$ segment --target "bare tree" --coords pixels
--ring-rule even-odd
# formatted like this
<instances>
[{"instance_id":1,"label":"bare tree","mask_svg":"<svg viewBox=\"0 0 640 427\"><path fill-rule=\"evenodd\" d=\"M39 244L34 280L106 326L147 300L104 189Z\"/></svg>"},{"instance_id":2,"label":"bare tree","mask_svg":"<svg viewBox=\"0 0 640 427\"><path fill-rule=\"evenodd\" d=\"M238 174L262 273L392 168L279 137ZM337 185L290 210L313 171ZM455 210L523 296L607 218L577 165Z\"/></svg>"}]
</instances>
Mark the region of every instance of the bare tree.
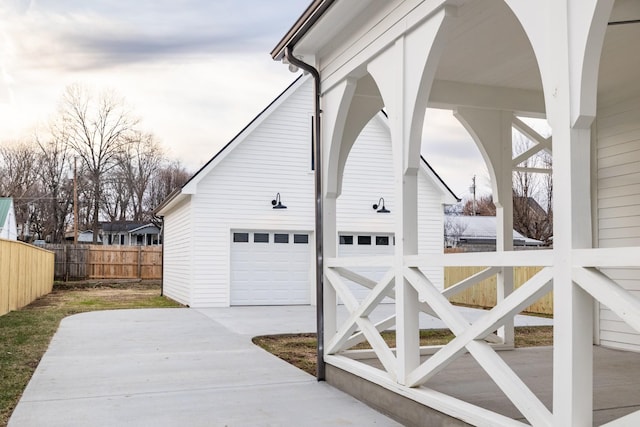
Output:
<instances>
[{"instance_id":1,"label":"bare tree","mask_svg":"<svg viewBox=\"0 0 640 427\"><path fill-rule=\"evenodd\" d=\"M34 202L47 196L39 190L37 183L39 166L38 165L40 159L36 149L32 144L21 142L0 147L0 165L2 178L0 182L0 195L12 197L14 201L16 220L20 230L20 237L23 241L31 235L31 224L34 214Z\"/></svg>"},{"instance_id":2,"label":"bare tree","mask_svg":"<svg viewBox=\"0 0 640 427\"><path fill-rule=\"evenodd\" d=\"M132 194L126 176L120 168L114 168L104 175L103 180L104 184L101 202L102 210L110 221L124 221L129 217Z\"/></svg>"},{"instance_id":3,"label":"bare tree","mask_svg":"<svg viewBox=\"0 0 640 427\"><path fill-rule=\"evenodd\" d=\"M461 218L456 216L446 215L444 225L444 233L445 243L446 247L457 247L460 241L460 238L467 229L467 225Z\"/></svg>"},{"instance_id":4,"label":"bare tree","mask_svg":"<svg viewBox=\"0 0 640 427\"><path fill-rule=\"evenodd\" d=\"M150 213L164 201L170 193L184 185L189 179L191 175L178 161L166 162L168 163L156 170L151 180L148 193L145 201L146 211L150 215L149 220L157 222L157 218L152 217Z\"/></svg>"},{"instance_id":5,"label":"bare tree","mask_svg":"<svg viewBox=\"0 0 640 427\"><path fill-rule=\"evenodd\" d=\"M553 233L553 223L552 204L553 186L551 174L544 174L521 170L513 172L513 219L514 229L526 236L548 243ZM525 168L536 168L551 169L552 163L552 158L550 154L545 152L541 152L523 161L520 165ZM514 148L517 154L526 150L530 144L522 135L517 134L513 136L515 141ZM540 204L546 205L546 211Z\"/></svg>"},{"instance_id":6,"label":"bare tree","mask_svg":"<svg viewBox=\"0 0 640 427\"><path fill-rule=\"evenodd\" d=\"M53 134L45 139L35 135L35 141L39 149L40 166L37 171L41 188L48 194L37 206L37 221L39 234L51 242L58 243L63 241L66 228L73 201L72 192L73 188L72 181L69 175L72 169L69 163L69 153L64 134Z\"/></svg>"},{"instance_id":7,"label":"bare tree","mask_svg":"<svg viewBox=\"0 0 640 427\"><path fill-rule=\"evenodd\" d=\"M118 169L122 174L124 180L127 186L130 197L132 212L132 219L135 221L143 221L146 215L148 218L149 211L144 202L153 177L163 160L161 147L152 134L139 132L134 132L126 149L118 157Z\"/></svg>"},{"instance_id":8,"label":"bare tree","mask_svg":"<svg viewBox=\"0 0 640 427\"><path fill-rule=\"evenodd\" d=\"M116 165L117 156L124 151L126 146L130 141L129 137L137 121L126 108L122 99L117 97L113 92L104 92L96 98L86 89L79 85L72 85L67 87L62 99L60 114L62 120L62 124L58 131L66 136L68 145L82 161L93 191L92 210L93 242L97 242L99 226L100 210L104 185L103 179L106 173Z\"/></svg>"}]
</instances>

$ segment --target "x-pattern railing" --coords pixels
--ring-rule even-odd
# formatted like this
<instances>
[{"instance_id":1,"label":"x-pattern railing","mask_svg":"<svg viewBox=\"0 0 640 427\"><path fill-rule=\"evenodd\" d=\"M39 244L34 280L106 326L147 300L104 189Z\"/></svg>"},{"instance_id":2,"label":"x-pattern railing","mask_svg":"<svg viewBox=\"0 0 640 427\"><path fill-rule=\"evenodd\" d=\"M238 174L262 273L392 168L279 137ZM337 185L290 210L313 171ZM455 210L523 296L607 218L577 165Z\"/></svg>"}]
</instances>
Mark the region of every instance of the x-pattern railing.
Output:
<instances>
[{"instance_id":1,"label":"x-pattern railing","mask_svg":"<svg viewBox=\"0 0 640 427\"><path fill-rule=\"evenodd\" d=\"M456 337L451 342L438 348L433 355L407 374L403 382L407 387L418 387L428 395L443 399L438 393L425 387L429 380L463 354L470 353L485 371L532 425L552 425L552 414L531 390L504 361L490 344L500 340L493 332L552 289L553 270L551 266L552 251L521 252L494 254L459 254L430 256L428 260L418 256L406 257L402 275L420 295L420 310L441 319ZM337 355L363 341L368 341L390 380L397 382L397 363L401 363L379 333L395 325L395 315L374 324L368 317L385 297L395 298L395 271L391 267L378 282L349 270L361 264L392 265L392 258L386 257L377 259L327 259L326 277L349 312L349 316L326 346L326 355ZM573 250L573 280L596 299L607 306L634 329L640 332L640 301L598 269L605 267L637 267L640 263L640 248L621 248ZM447 299L506 268L517 265L546 266L471 325ZM493 265L441 292L421 271L421 266L477 266L490 264L489 259L493 261ZM359 303L351 292L345 278L371 290L367 297Z\"/></svg>"}]
</instances>

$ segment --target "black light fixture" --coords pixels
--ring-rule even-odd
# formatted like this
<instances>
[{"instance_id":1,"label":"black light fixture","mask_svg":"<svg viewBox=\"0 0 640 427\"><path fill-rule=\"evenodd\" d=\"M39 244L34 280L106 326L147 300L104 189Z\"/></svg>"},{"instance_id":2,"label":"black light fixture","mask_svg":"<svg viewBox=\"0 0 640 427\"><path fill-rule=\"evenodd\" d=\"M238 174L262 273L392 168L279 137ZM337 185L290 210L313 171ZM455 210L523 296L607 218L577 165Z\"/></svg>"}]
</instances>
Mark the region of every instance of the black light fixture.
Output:
<instances>
[{"instance_id":1,"label":"black light fixture","mask_svg":"<svg viewBox=\"0 0 640 427\"><path fill-rule=\"evenodd\" d=\"M386 209L384 203L384 198L381 197L378 202L377 204L373 204L373 209L378 211L376 212L378 213L390 213L390 210Z\"/></svg>"},{"instance_id":2,"label":"black light fixture","mask_svg":"<svg viewBox=\"0 0 640 427\"><path fill-rule=\"evenodd\" d=\"M286 209L287 207L281 203L281 197L279 192L278 192L275 199L271 201L272 206L273 204L273 209Z\"/></svg>"}]
</instances>

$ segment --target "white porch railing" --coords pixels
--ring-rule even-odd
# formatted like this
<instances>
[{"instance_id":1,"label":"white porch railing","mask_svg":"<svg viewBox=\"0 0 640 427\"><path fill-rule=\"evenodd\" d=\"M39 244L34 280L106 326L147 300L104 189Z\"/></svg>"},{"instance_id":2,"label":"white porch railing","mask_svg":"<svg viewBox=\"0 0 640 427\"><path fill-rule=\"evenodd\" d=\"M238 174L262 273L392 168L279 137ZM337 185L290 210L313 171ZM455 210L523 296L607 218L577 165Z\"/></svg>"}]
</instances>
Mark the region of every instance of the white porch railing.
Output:
<instances>
[{"instance_id":1,"label":"white porch railing","mask_svg":"<svg viewBox=\"0 0 640 427\"><path fill-rule=\"evenodd\" d=\"M379 333L396 325L395 315L374 323L369 317L384 297L395 298L395 281L397 272L393 268L394 257L333 258L325 260L325 278L349 312L348 318L336 327L336 334L326 335L325 356L326 362L442 412L475 425L498 426L526 425L520 422L429 388L429 380L463 354L470 353L477 362L532 425L553 425L553 414L495 351L505 347L493 332L506 325L511 325L514 316L552 290L554 251L550 250L491 253L463 253L405 257L401 276L418 292L419 310L441 319L456 337L447 345L416 348L422 355L433 354L415 368L406 370L398 364L404 361L396 356L395 349L390 348ZM573 280L595 299L606 305L632 327L640 333L640 301L598 269L609 267L636 267L640 265L640 248L606 249L576 250L572 252ZM469 323L450 302L449 298L483 280L514 266L541 266L541 270L473 323ZM442 291L438 290L421 270L430 267L465 266L488 266L486 269ZM376 281L356 273L352 269L365 266L389 266L382 279ZM371 290L363 301L357 301L346 284L347 279ZM364 356L376 357L383 367L378 369L360 361ZM353 346L367 340L372 350L350 350ZM398 378L398 372L407 372L405 378Z\"/></svg>"}]
</instances>

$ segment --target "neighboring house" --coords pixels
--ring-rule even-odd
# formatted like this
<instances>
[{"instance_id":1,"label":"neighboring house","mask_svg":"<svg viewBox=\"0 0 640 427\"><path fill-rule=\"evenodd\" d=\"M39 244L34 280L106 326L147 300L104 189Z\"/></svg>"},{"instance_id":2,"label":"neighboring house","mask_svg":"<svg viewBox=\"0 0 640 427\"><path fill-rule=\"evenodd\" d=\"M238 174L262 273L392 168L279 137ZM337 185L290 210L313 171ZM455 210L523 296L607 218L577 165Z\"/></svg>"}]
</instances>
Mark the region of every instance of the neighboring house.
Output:
<instances>
[{"instance_id":1,"label":"neighboring house","mask_svg":"<svg viewBox=\"0 0 640 427\"><path fill-rule=\"evenodd\" d=\"M105 245L119 245L146 246L157 245L161 243L160 229L151 223L130 221L114 221L112 222L105 222L101 224L102 232L102 243Z\"/></svg>"},{"instance_id":2,"label":"neighboring house","mask_svg":"<svg viewBox=\"0 0 640 427\"><path fill-rule=\"evenodd\" d=\"M12 198L8 198L2 197L0 200L0 238L10 240L17 240L17 227L14 206Z\"/></svg>"},{"instance_id":3,"label":"neighboring house","mask_svg":"<svg viewBox=\"0 0 640 427\"><path fill-rule=\"evenodd\" d=\"M78 244L93 244L93 230L85 230L83 231L79 231L77 241ZM72 243L74 239L74 235L73 231L65 233L65 240ZM97 244L102 244L102 239L100 235L98 235Z\"/></svg>"},{"instance_id":4,"label":"neighboring house","mask_svg":"<svg viewBox=\"0 0 640 427\"><path fill-rule=\"evenodd\" d=\"M314 174L311 166L312 80L304 76L293 83L182 187L171 195L155 212L164 219L164 252L163 291L166 296L193 307L216 307L238 305L315 304ZM391 159L390 137L385 115L379 113L372 119L353 146L346 165L342 191L337 207L341 220L337 226L337 244L339 256L355 256L393 253L394 237L393 214L377 212L383 207L394 210L392 173L388 165ZM419 244L421 253L441 253L443 244L443 204L456 202L456 198L424 160L419 170ZM432 281L442 286L442 268L425 270ZM383 274L378 267L357 271L375 278ZM364 293L360 290L355 296L360 299Z\"/></svg>"},{"instance_id":5,"label":"neighboring house","mask_svg":"<svg viewBox=\"0 0 640 427\"><path fill-rule=\"evenodd\" d=\"M465 252L496 251L496 234L497 218L494 216L476 216L454 215L447 215L445 218L445 247L450 248L458 248ZM539 240L529 238L513 229L513 244L515 250L542 247L544 243Z\"/></svg>"}]
</instances>

